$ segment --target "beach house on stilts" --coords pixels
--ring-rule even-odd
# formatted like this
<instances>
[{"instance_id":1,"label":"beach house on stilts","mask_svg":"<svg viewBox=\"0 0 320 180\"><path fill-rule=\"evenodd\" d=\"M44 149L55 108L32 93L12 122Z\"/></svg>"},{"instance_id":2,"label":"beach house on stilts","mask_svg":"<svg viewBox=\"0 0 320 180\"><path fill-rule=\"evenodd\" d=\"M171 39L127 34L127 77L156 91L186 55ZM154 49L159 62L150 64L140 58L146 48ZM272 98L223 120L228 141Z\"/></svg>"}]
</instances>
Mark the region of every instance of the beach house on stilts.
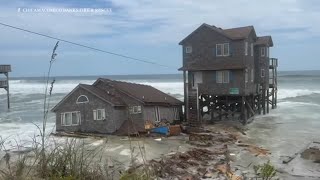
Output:
<instances>
[{"instance_id":1,"label":"beach house on stilts","mask_svg":"<svg viewBox=\"0 0 320 180\"><path fill-rule=\"evenodd\" d=\"M274 46L271 36L257 36L253 26L242 27L229 29L224 29L207 24L203 24L179 43L182 47L183 55L183 66L178 70L183 71L184 80L185 108L185 117L191 125L199 126L204 123L212 122L222 120L238 120L245 124L251 121L255 114L265 114L269 112L269 105L275 109L277 105L277 72L278 60L274 58L270 58L270 48Z\"/></svg>"},{"instance_id":2,"label":"beach house on stilts","mask_svg":"<svg viewBox=\"0 0 320 180\"><path fill-rule=\"evenodd\" d=\"M2 88L6 90L7 92L7 105L9 110L10 108L10 98L9 93L10 95L9 90L9 72L11 72L11 65L0 65L0 74L4 74L5 76L5 78L1 78L0 81L0 88Z\"/></svg>"}]
</instances>

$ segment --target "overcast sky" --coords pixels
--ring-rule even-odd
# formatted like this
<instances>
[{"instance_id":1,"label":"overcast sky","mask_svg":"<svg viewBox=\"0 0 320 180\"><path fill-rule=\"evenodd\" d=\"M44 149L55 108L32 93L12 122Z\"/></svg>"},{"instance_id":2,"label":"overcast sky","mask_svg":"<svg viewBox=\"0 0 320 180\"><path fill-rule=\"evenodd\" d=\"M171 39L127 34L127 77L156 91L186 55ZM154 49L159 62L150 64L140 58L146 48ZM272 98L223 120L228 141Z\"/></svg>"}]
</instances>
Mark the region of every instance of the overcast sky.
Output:
<instances>
[{"instance_id":1,"label":"overcast sky","mask_svg":"<svg viewBox=\"0 0 320 180\"><path fill-rule=\"evenodd\" d=\"M0 1L0 22L72 41L105 50L151 61L170 66L173 68L167 68L130 61L125 59L61 42L57 51L58 56L53 68L53 75L103 75L126 74L147 74L178 73L177 69L181 66L182 56L181 48L177 43L203 23L209 24L224 28L254 25L257 35L273 35L274 46L270 56L279 58L280 70L320 70L320 65L318 57L320 34L320 0L270 0L266 1L248 0L203 0L199 1L183 0L96 0L86 1L44 0L40 2L35 1L11 0L6 2ZM0 26L0 64L12 64L12 76L43 76L46 72L52 49L57 41ZM21 12L26 8L105 8L105 13L96 13L28 12Z\"/></svg>"}]
</instances>

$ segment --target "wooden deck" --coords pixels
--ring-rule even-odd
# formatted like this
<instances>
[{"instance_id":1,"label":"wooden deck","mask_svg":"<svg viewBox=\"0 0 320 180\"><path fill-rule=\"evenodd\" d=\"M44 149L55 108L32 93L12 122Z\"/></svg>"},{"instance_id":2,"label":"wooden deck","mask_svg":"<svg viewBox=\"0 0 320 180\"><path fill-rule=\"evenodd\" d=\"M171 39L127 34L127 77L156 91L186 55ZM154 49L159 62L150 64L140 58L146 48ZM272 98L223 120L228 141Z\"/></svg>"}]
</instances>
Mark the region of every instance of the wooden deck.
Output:
<instances>
[{"instance_id":1,"label":"wooden deck","mask_svg":"<svg viewBox=\"0 0 320 180\"><path fill-rule=\"evenodd\" d=\"M3 74L1 78L0 76L0 88L2 88L6 90L7 92L7 101L8 109L10 109L10 103L9 82L9 72L11 72L11 65L0 65L0 75ZM3 76L4 74L4 78Z\"/></svg>"},{"instance_id":2,"label":"wooden deck","mask_svg":"<svg viewBox=\"0 0 320 180\"><path fill-rule=\"evenodd\" d=\"M6 73L11 72L11 65L0 65L0 73Z\"/></svg>"},{"instance_id":3,"label":"wooden deck","mask_svg":"<svg viewBox=\"0 0 320 180\"><path fill-rule=\"evenodd\" d=\"M7 88L8 87L8 83L7 80L0 80L0 88Z\"/></svg>"},{"instance_id":4,"label":"wooden deck","mask_svg":"<svg viewBox=\"0 0 320 180\"><path fill-rule=\"evenodd\" d=\"M278 65L278 59L276 58L270 58L269 63L269 69L273 69L277 67Z\"/></svg>"}]
</instances>

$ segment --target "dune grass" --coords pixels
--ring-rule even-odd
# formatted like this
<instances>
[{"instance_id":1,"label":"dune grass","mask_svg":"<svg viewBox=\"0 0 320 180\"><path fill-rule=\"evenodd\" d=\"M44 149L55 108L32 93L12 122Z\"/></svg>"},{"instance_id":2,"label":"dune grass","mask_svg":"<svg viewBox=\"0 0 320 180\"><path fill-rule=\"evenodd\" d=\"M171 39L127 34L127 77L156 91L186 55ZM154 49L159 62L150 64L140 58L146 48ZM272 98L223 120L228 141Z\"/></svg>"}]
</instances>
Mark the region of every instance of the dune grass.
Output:
<instances>
[{"instance_id":1,"label":"dune grass","mask_svg":"<svg viewBox=\"0 0 320 180\"><path fill-rule=\"evenodd\" d=\"M120 163L107 158L104 153L104 146L94 147L87 146L83 140L73 138L69 138L63 143L57 143L54 138L49 139L51 135L48 135L46 127L50 105L51 96L53 91L55 79L50 82L51 79L50 74L57 55L56 51L58 47L59 40L54 47L52 52L49 66L45 80L45 89L43 109L43 116L42 127L38 125L34 124L37 128L40 135L40 140L35 135L32 139L31 151L26 153L13 154L6 150L5 145L5 140L0 138L0 151L6 152L4 156L0 161L0 179L3 180L47 179L78 180L95 180L124 179L122 180L131 179L144 180L151 179L149 171L145 168L141 171L137 171L133 172L129 171L123 171ZM117 166L109 166L109 161L114 161L112 164L117 164ZM139 150L144 158L144 154L139 143ZM21 146L16 142L18 150ZM134 150L135 149L130 148L132 155ZM131 156L133 163L135 157ZM143 161L145 166L145 157Z\"/></svg>"}]
</instances>

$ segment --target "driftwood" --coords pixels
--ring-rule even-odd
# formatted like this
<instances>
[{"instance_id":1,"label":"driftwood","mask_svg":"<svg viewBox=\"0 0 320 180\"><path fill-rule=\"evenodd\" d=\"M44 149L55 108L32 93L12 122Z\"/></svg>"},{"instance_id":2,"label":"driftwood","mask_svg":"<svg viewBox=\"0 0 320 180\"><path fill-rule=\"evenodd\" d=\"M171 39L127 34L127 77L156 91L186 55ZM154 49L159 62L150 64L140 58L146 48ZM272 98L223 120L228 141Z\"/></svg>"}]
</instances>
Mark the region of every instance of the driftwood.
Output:
<instances>
[{"instance_id":1,"label":"driftwood","mask_svg":"<svg viewBox=\"0 0 320 180\"><path fill-rule=\"evenodd\" d=\"M253 145L249 144L239 143L237 145L240 147L244 147L245 149L253 154L255 154L255 156L257 156L261 155L265 156L272 153L269 152L269 150Z\"/></svg>"},{"instance_id":2,"label":"driftwood","mask_svg":"<svg viewBox=\"0 0 320 180\"><path fill-rule=\"evenodd\" d=\"M307 144L304 148L297 152L293 155L292 156L288 156L288 158L287 159L282 161L283 164L288 164L289 163L294 159L306 149L313 143L314 143L316 142L311 142Z\"/></svg>"}]
</instances>

